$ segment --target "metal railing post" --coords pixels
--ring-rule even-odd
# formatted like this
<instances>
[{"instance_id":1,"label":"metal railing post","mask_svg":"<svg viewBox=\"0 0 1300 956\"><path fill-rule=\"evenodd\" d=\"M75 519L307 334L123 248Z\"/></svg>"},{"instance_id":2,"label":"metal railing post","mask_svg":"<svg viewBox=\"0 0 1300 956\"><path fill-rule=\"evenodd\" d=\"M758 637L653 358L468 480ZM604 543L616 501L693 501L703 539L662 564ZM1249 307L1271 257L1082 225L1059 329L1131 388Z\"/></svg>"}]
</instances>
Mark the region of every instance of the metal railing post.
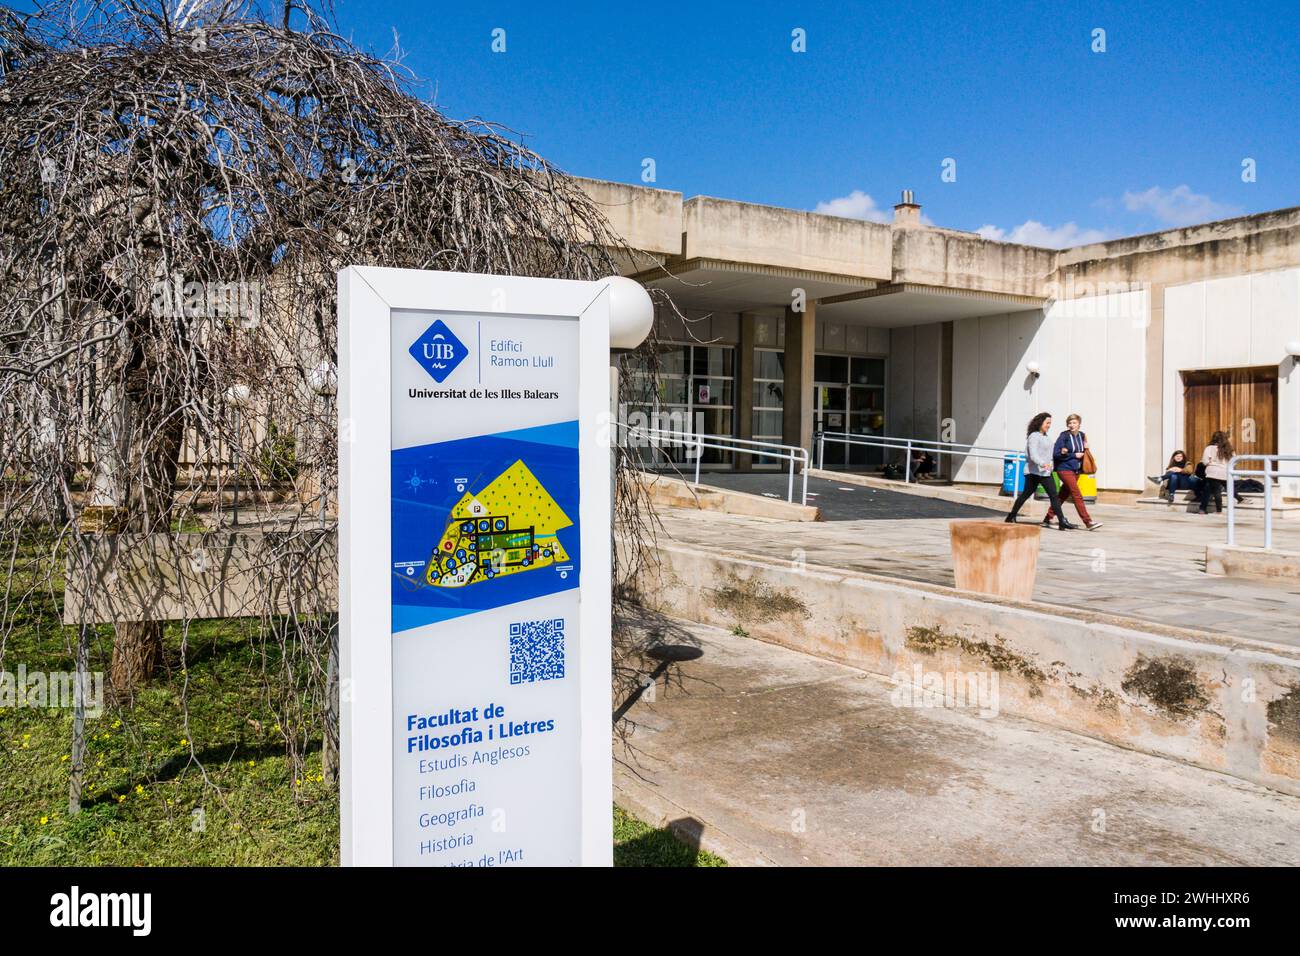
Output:
<instances>
[{"instance_id":1,"label":"metal railing post","mask_svg":"<svg viewBox=\"0 0 1300 956\"><path fill-rule=\"evenodd\" d=\"M1227 477L1228 510L1227 517L1227 546L1232 547L1235 543L1235 474L1236 464L1240 456L1234 456L1228 464ZM1202 501L1208 500L1203 497Z\"/></svg>"},{"instance_id":2,"label":"metal railing post","mask_svg":"<svg viewBox=\"0 0 1300 956\"><path fill-rule=\"evenodd\" d=\"M805 454L804 467L802 471L802 503L805 507L807 504L808 463L806 452Z\"/></svg>"},{"instance_id":3,"label":"metal railing post","mask_svg":"<svg viewBox=\"0 0 1300 956\"><path fill-rule=\"evenodd\" d=\"M793 503L793 495L794 473L796 459L793 453L790 457L787 502Z\"/></svg>"},{"instance_id":4,"label":"metal railing post","mask_svg":"<svg viewBox=\"0 0 1300 956\"><path fill-rule=\"evenodd\" d=\"M704 445L702 437L696 436L696 450L695 479L694 484L698 487L700 480L700 476Z\"/></svg>"},{"instance_id":5,"label":"metal railing post","mask_svg":"<svg viewBox=\"0 0 1300 956\"><path fill-rule=\"evenodd\" d=\"M824 452L825 438L824 433L819 433L818 440L818 453L819 469L824 471Z\"/></svg>"},{"instance_id":6,"label":"metal railing post","mask_svg":"<svg viewBox=\"0 0 1300 956\"><path fill-rule=\"evenodd\" d=\"M905 483L910 483L910 468L912 444L910 438L907 442L905 457Z\"/></svg>"},{"instance_id":7,"label":"metal railing post","mask_svg":"<svg viewBox=\"0 0 1300 956\"><path fill-rule=\"evenodd\" d=\"M1273 460L1265 457L1264 464L1265 518L1265 541L1264 546L1265 550L1271 550L1272 546L1272 479L1271 475Z\"/></svg>"}]
</instances>

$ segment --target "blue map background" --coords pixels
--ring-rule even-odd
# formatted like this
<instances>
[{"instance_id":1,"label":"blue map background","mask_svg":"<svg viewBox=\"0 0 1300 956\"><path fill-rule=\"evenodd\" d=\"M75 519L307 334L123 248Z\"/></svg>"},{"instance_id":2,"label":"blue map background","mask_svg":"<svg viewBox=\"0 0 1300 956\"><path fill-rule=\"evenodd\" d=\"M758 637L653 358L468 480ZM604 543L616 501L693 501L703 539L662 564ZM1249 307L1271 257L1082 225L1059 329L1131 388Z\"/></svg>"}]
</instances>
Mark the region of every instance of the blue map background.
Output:
<instances>
[{"instance_id":1,"label":"blue map background","mask_svg":"<svg viewBox=\"0 0 1300 956\"><path fill-rule=\"evenodd\" d=\"M578 587L580 566L578 422L569 422L395 450L391 454L392 562L421 562L412 576L392 569L392 631L397 632ZM516 461L521 459L574 524L558 532L559 541L569 555L572 568L563 579L554 565L453 589L433 587L423 583L423 568L443 535L451 509L466 492L477 493ZM469 479L463 491L456 490L455 478Z\"/></svg>"}]
</instances>

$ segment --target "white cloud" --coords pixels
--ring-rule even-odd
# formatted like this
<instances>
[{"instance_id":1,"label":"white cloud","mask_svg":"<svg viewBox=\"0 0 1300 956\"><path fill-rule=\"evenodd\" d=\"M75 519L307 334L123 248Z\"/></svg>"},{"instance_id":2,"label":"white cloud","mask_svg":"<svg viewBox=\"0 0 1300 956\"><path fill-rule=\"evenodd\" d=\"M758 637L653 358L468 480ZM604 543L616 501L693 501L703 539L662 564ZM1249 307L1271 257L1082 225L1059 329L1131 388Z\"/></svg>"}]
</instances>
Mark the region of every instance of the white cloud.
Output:
<instances>
[{"instance_id":1,"label":"white cloud","mask_svg":"<svg viewBox=\"0 0 1300 956\"><path fill-rule=\"evenodd\" d=\"M1237 207L1213 201L1208 195L1193 193L1188 185L1184 184L1168 190L1155 186L1142 192L1126 191L1121 199L1127 211L1149 213L1162 222L1176 226L1190 225L1237 215L1241 212Z\"/></svg>"},{"instance_id":2,"label":"white cloud","mask_svg":"<svg viewBox=\"0 0 1300 956\"><path fill-rule=\"evenodd\" d=\"M862 219L880 223L892 221L892 212L881 210L871 196L860 190L853 190L850 194L818 203L814 210L815 213L848 218Z\"/></svg>"},{"instance_id":3,"label":"white cloud","mask_svg":"<svg viewBox=\"0 0 1300 956\"><path fill-rule=\"evenodd\" d=\"M976 232L985 239L1051 248L1065 248L1099 242L1111 238L1113 234L1103 230L1081 228L1074 222L1068 222L1062 225L1053 227L1034 220L1029 220L1008 230L994 225L983 225Z\"/></svg>"}]
</instances>

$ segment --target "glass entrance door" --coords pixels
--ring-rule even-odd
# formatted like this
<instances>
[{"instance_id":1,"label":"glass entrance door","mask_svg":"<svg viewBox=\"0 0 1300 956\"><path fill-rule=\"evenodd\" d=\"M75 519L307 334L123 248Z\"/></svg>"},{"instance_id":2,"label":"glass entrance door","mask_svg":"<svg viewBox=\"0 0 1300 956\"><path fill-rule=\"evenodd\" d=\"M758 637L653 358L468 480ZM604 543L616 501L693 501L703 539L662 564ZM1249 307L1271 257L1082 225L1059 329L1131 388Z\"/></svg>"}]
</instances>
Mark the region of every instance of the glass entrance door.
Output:
<instances>
[{"instance_id":1,"label":"glass entrance door","mask_svg":"<svg viewBox=\"0 0 1300 956\"><path fill-rule=\"evenodd\" d=\"M815 358L815 381L812 392L814 436L820 431L865 436L884 435L885 360L877 357L817 354ZM841 442L826 442L825 447L825 468L864 469L880 466L887 458L884 449L859 445L848 445Z\"/></svg>"},{"instance_id":2,"label":"glass entrance door","mask_svg":"<svg viewBox=\"0 0 1300 956\"><path fill-rule=\"evenodd\" d=\"M840 433L847 432L847 388L842 384L817 383L813 385L812 396L813 422L814 437L821 432ZM843 469L848 465L848 446L842 443L830 442L825 445L824 467Z\"/></svg>"}]
</instances>

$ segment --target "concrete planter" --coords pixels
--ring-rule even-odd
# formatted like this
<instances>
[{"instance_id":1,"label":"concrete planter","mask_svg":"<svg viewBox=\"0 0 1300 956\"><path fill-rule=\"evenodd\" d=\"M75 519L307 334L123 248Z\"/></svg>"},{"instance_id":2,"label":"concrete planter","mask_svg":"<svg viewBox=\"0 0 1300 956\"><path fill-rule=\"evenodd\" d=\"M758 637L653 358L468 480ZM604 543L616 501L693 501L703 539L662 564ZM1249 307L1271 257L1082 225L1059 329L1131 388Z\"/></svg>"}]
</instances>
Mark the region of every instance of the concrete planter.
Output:
<instances>
[{"instance_id":1,"label":"concrete planter","mask_svg":"<svg viewBox=\"0 0 1300 956\"><path fill-rule=\"evenodd\" d=\"M1024 601L1032 599L1041 530L1035 525L1008 524L1002 521L959 520L950 522L950 534L956 588Z\"/></svg>"}]
</instances>

